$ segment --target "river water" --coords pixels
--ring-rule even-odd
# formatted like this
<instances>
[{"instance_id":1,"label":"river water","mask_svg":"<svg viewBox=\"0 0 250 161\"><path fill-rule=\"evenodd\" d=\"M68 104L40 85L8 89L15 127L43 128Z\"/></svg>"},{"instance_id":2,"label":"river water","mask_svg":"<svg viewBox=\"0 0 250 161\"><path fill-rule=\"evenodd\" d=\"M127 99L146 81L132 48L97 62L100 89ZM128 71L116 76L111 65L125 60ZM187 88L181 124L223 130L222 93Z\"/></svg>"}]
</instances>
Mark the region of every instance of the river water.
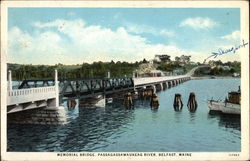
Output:
<instances>
[{"instance_id":1,"label":"river water","mask_svg":"<svg viewBox=\"0 0 250 161\"><path fill-rule=\"evenodd\" d=\"M184 83L177 86L157 93L160 100L160 108L156 111L151 111L149 104L149 100L136 100L134 110L125 109L120 100L114 100L114 103L103 108L85 109L77 106L76 109L68 110L66 103L63 104L66 110L69 123L65 125L57 126L35 125L18 125L12 124L8 125L7 136L7 151L28 152L129 152L229 152L233 151L237 152L241 151L241 140L240 117L232 115L213 114L209 114L209 110L207 105L206 100L211 98L224 100L229 91L237 90L240 83L240 79L205 79L201 80L192 80ZM190 92L195 92L198 105L196 112L190 113L186 107ZM173 102L175 93L181 93L184 105L182 111L176 112L173 107Z\"/></svg>"}]
</instances>

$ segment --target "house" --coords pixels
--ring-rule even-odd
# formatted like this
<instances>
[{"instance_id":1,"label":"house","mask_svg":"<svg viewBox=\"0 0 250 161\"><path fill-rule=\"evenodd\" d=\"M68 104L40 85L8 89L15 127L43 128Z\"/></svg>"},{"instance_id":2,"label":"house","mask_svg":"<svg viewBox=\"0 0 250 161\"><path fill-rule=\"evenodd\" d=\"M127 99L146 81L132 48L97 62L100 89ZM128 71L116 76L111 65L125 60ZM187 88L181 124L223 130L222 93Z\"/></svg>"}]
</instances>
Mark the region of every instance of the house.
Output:
<instances>
[{"instance_id":1,"label":"house","mask_svg":"<svg viewBox=\"0 0 250 161\"><path fill-rule=\"evenodd\" d=\"M159 77L164 76L164 73L162 71L158 70L152 70L152 72L151 70L149 74L150 76L151 77Z\"/></svg>"},{"instance_id":2,"label":"house","mask_svg":"<svg viewBox=\"0 0 250 161\"><path fill-rule=\"evenodd\" d=\"M233 73L233 77L239 77L240 75L240 73Z\"/></svg>"},{"instance_id":3,"label":"house","mask_svg":"<svg viewBox=\"0 0 250 161\"><path fill-rule=\"evenodd\" d=\"M228 66L223 66L223 69L225 70L229 70L232 69Z\"/></svg>"},{"instance_id":4,"label":"house","mask_svg":"<svg viewBox=\"0 0 250 161\"><path fill-rule=\"evenodd\" d=\"M154 64L154 60L152 58L150 61L149 59L149 64Z\"/></svg>"},{"instance_id":5,"label":"house","mask_svg":"<svg viewBox=\"0 0 250 161\"><path fill-rule=\"evenodd\" d=\"M173 74L175 75L179 75L184 74L184 69L180 68L181 69L177 69L173 70Z\"/></svg>"}]
</instances>

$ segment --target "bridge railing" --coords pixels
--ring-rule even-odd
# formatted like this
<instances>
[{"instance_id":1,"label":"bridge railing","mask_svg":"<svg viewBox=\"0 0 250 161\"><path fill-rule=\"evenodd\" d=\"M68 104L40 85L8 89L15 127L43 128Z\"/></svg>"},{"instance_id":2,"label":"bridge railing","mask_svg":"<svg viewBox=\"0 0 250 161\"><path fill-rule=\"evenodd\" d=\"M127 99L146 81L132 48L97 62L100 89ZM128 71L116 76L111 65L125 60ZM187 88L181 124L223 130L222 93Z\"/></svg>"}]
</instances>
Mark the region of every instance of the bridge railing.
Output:
<instances>
[{"instance_id":1,"label":"bridge railing","mask_svg":"<svg viewBox=\"0 0 250 161\"><path fill-rule=\"evenodd\" d=\"M189 76L185 76L185 75L183 76L174 76L158 77L150 77L138 78L134 78L134 82L135 86L137 85L146 84L150 84L160 82L169 81L183 78L187 78Z\"/></svg>"},{"instance_id":2,"label":"bridge railing","mask_svg":"<svg viewBox=\"0 0 250 161\"><path fill-rule=\"evenodd\" d=\"M56 90L55 86L50 86L48 87L41 87L35 88L21 89L17 89L8 91L7 101L7 105L11 105L23 103L37 101L47 99L56 98Z\"/></svg>"}]
</instances>

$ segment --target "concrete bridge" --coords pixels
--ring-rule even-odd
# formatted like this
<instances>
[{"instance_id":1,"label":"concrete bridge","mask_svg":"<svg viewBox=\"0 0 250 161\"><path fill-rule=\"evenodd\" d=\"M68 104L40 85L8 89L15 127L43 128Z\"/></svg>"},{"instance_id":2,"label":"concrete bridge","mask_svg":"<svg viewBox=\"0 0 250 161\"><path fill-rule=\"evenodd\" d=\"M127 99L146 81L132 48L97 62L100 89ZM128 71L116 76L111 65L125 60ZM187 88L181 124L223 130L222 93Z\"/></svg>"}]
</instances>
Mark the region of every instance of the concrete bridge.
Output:
<instances>
[{"instance_id":1,"label":"concrete bridge","mask_svg":"<svg viewBox=\"0 0 250 161\"><path fill-rule=\"evenodd\" d=\"M59 107L59 104L64 101L70 99L84 99L97 96L115 93L123 91L136 90L142 88L153 88L155 92L157 90L161 90L175 86L190 79L191 77L186 75L178 76L156 77L132 78L114 78L92 79L65 79L58 81L57 75L57 71L55 71L55 79L31 80L24 80L18 88L19 89L12 89L11 72L10 70L9 73L8 91L7 100L7 112L9 113L21 111L36 108L43 107L52 108Z\"/></svg>"},{"instance_id":2,"label":"concrete bridge","mask_svg":"<svg viewBox=\"0 0 250 161\"><path fill-rule=\"evenodd\" d=\"M134 78L134 83L135 89L146 88L153 88L155 92L157 90L162 90L168 88L170 88L186 81L190 80L191 78L191 77L187 75L183 75L181 76L175 76L157 77L152 77L138 78Z\"/></svg>"},{"instance_id":3,"label":"concrete bridge","mask_svg":"<svg viewBox=\"0 0 250 161\"><path fill-rule=\"evenodd\" d=\"M92 98L97 96L111 94L124 91L134 91L147 88L153 88L154 91L161 90L175 86L181 83L191 79L191 77L187 75L178 76L158 77L132 78L113 78L91 79L64 79L58 80L57 75L57 71L55 71L55 79L31 80L26 80L22 82L18 89L13 89L12 86L11 71L9 71L9 76L7 96L7 108L8 118L9 122L19 122L41 124L60 124L64 122L66 117L65 115L64 108L60 106L60 102L70 99L83 99Z\"/></svg>"}]
</instances>

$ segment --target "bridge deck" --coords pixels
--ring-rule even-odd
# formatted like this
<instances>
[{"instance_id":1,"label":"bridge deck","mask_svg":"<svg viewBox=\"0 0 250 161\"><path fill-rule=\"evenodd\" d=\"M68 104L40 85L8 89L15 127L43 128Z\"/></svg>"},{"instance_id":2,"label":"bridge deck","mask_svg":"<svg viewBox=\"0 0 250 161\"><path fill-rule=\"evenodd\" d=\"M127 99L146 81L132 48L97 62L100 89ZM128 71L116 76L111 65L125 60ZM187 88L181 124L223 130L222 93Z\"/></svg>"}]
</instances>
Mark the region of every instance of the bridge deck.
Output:
<instances>
[{"instance_id":1,"label":"bridge deck","mask_svg":"<svg viewBox=\"0 0 250 161\"><path fill-rule=\"evenodd\" d=\"M155 84L164 82L176 80L181 79L190 78L189 76L183 75L181 76L174 76L158 77L150 77L140 78L136 78L132 79L134 80L134 83L135 87L140 86L151 84Z\"/></svg>"}]
</instances>

